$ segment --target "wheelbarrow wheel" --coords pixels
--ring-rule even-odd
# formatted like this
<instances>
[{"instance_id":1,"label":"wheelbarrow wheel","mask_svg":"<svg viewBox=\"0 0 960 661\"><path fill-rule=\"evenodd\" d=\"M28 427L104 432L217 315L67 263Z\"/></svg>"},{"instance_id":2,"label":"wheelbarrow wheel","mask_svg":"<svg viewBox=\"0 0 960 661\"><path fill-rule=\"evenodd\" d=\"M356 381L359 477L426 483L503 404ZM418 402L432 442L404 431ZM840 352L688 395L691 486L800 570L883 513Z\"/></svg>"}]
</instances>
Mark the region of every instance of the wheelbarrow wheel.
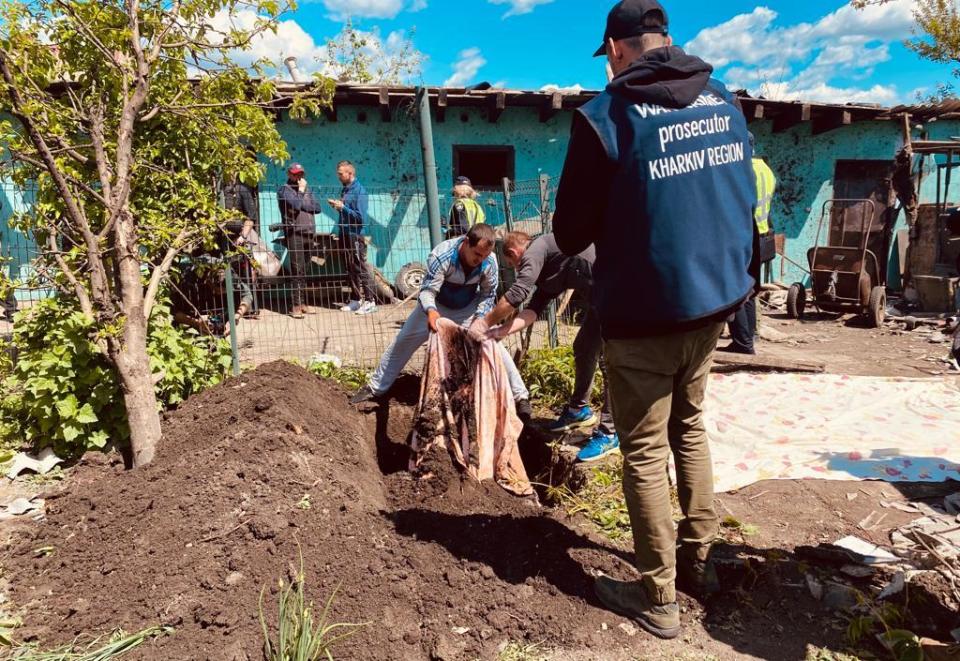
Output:
<instances>
[{"instance_id":1,"label":"wheelbarrow wheel","mask_svg":"<svg viewBox=\"0 0 960 661\"><path fill-rule=\"evenodd\" d=\"M886 317L886 313L887 297L885 287L881 286L877 286L872 289L869 301L867 315L870 326L874 328L879 328L884 324Z\"/></svg>"},{"instance_id":2,"label":"wheelbarrow wheel","mask_svg":"<svg viewBox=\"0 0 960 661\"><path fill-rule=\"evenodd\" d=\"M426 274L426 268L422 263L416 262L405 264L396 275L395 286L398 294L401 299L405 299L410 297L420 290L421 285Z\"/></svg>"},{"instance_id":3,"label":"wheelbarrow wheel","mask_svg":"<svg viewBox=\"0 0 960 661\"><path fill-rule=\"evenodd\" d=\"M795 283L789 287L787 295L787 313L790 318L795 319L802 319L804 314L806 303L806 288L801 283Z\"/></svg>"}]
</instances>

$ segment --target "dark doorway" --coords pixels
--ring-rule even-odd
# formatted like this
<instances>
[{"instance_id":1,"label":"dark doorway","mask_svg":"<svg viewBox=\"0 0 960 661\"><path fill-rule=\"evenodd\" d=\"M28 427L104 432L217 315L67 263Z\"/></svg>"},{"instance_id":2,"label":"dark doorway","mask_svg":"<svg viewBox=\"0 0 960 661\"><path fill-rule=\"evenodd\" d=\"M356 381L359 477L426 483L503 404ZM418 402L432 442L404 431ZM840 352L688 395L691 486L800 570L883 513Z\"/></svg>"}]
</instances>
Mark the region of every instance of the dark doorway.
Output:
<instances>
[{"instance_id":1,"label":"dark doorway","mask_svg":"<svg viewBox=\"0 0 960 661\"><path fill-rule=\"evenodd\" d=\"M481 190L501 190L504 177L514 180L515 174L515 151L513 146L507 146L453 145L453 178L460 176L467 176L473 184L474 188Z\"/></svg>"}]
</instances>

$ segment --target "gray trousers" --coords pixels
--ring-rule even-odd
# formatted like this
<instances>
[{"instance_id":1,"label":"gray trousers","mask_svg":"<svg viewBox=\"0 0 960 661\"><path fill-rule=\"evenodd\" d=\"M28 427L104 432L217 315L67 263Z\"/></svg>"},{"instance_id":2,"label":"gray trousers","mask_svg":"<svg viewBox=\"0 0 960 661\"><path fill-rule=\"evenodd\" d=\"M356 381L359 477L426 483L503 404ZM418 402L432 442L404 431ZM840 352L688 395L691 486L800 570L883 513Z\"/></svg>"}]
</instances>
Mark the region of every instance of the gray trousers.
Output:
<instances>
[{"instance_id":1,"label":"gray trousers","mask_svg":"<svg viewBox=\"0 0 960 661\"><path fill-rule=\"evenodd\" d=\"M379 396L386 394L414 354L428 340L430 332L427 316L419 304L413 311L396 337L384 354L376 370L370 380L369 385L373 392ZM513 360L506 349L501 343L497 343L498 350L501 354L506 368L509 382L515 401L529 400L529 393ZM477 307L476 303L459 310L454 310L438 305L438 310L443 317L465 326L474 319Z\"/></svg>"},{"instance_id":2,"label":"gray trousers","mask_svg":"<svg viewBox=\"0 0 960 661\"><path fill-rule=\"evenodd\" d=\"M573 344L575 367L575 383L569 404L569 408L579 408L589 405L594 379L598 365L604 378L603 401L599 431L604 434L609 435L616 433L609 400L608 377L602 351L603 343L599 317L592 305L588 310Z\"/></svg>"}]
</instances>

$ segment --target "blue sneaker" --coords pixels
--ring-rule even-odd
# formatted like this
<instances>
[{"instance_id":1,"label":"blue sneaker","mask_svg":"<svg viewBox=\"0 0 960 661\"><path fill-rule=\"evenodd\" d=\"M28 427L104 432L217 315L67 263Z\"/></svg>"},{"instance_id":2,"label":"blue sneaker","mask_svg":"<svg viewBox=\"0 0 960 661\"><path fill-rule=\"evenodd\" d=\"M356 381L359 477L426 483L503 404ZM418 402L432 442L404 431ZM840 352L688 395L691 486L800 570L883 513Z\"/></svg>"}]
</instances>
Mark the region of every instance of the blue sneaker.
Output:
<instances>
[{"instance_id":1,"label":"blue sneaker","mask_svg":"<svg viewBox=\"0 0 960 661\"><path fill-rule=\"evenodd\" d=\"M618 434L606 435L597 429L579 453L577 457L578 461L583 462L590 462L599 460L608 455L619 450L620 445Z\"/></svg>"},{"instance_id":2,"label":"blue sneaker","mask_svg":"<svg viewBox=\"0 0 960 661\"><path fill-rule=\"evenodd\" d=\"M576 410L572 410L568 408L561 414L557 420L546 425L546 429L551 432L564 432L577 429L590 428L594 427L599 421L597 416L589 405Z\"/></svg>"}]
</instances>

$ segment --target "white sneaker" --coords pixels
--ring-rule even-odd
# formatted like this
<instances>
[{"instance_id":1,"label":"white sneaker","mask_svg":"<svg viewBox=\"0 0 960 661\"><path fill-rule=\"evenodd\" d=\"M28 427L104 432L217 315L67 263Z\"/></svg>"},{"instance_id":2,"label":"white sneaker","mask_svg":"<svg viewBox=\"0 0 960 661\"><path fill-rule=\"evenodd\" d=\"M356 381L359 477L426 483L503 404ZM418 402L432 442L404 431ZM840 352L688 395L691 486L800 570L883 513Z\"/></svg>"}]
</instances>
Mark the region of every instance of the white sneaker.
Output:
<instances>
[{"instance_id":1,"label":"white sneaker","mask_svg":"<svg viewBox=\"0 0 960 661\"><path fill-rule=\"evenodd\" d=\"M356 312L357 315L368 315L373 313L377 310L377 305L371 301L367 301L362 303L358 310Z\"/></svg>"},{"instance_id":2,"label":"white sneaker","mask_svg":"<svg viewBox=\"0 0 960 661\"><path fill-rule=\"evenodd\" d=\"M342 312L351 312L355 313L359 311L362 306L362 302L355 300L351 300L349 303L340 308Z\"/></svg>"}]
</instances>

